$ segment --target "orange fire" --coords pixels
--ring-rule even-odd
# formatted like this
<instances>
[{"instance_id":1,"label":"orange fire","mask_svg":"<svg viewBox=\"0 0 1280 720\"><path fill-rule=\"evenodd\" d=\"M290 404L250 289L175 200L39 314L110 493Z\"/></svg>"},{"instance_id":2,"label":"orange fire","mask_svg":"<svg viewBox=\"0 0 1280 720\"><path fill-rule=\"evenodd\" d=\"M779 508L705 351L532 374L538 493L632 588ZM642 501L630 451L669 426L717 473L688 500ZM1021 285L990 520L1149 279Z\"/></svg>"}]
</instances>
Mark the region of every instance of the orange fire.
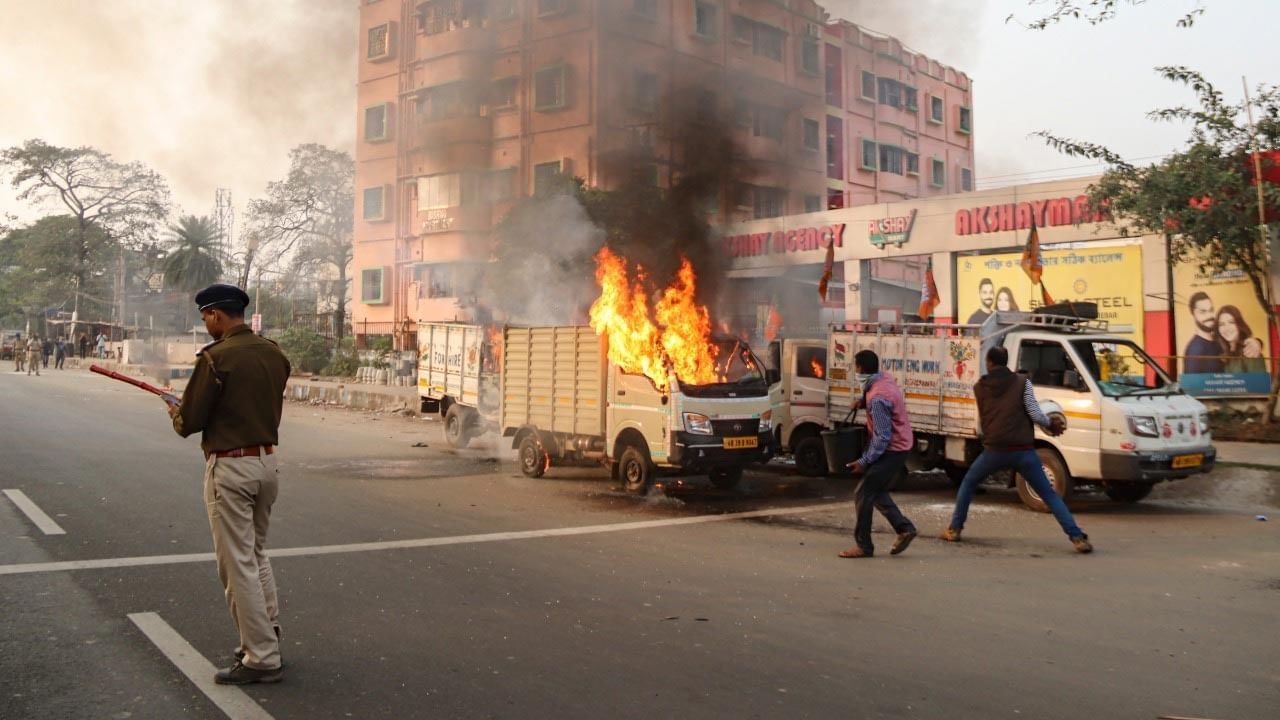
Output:
<instances>
[{"instance_id":1,"label":"orange fire","mask_svg":"<svg viewBox=\"0 0 1280 720\"><path fill-rule=\"evenodd\" d=\"M492 361L495 371L502 367L504 340L502 329L500 326L494 325L488 327L486 331L489 351L489 355Z\"/></svg>"},{"instance_id":2,"label":"orange fire","mask_svg":"<svg viewBox=\"0 0 1280 720\"><path fill-rule=\"evenodd\" d=\"M824 369L815 357L814 359L811 359L811 367L814 377L821 380L824 376Z\"/></svg>"},{"instance_id":3,"label":"orange fire","mask_svg":"<svg viewBox=\"0 0 1280 720\"><path fill-rule=\"evenodd\" d=\"M667 391L669 367L681 381L697 384L715 383L719 378L716 368L716 350L710 339L711 327L708 309L695 301L696 281L694 270L688 260L684 259L676 279L661 294L652 313L649 304L649 279L642 267L636 266L633 277L628 262L605 247L596 255L596 280L601 289L599 297L590 308L590 325L599 334L607 336L609 341L609 359L625 371L646 375L660 391Z\"/></svg>"}]
</instances>

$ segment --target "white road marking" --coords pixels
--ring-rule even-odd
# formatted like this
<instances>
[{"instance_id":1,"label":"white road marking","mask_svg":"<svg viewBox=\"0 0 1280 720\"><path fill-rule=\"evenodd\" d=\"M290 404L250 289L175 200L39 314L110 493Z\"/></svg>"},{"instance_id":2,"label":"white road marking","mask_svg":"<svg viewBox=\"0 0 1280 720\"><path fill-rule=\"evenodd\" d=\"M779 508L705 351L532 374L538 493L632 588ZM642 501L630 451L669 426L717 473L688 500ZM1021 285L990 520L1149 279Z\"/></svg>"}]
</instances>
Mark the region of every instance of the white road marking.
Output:
<instances>
[{"instance_id":1,"label":"white road marking","mask_svg":"<svg viewBox=\"0 0 1280 720\"><path fill-rule=\"evenodd\" d=\"M47 535L65 535L65 531L51 518L45 513L27 496L19 489L6 489L2 492L43 532Z\"/></svg>"},{"instance_id":2,"label":"white road marking","mask_svg":"<svg viewBox=\"0 0 1280 720\"><path fill-rule=\"evenodd\" d=\"M231 720L273 720L271 716L256 703L239 687L216 684L213 677L217 669L155 612L131 613L127 616L169 660Z\"/></svg>"},{"instance_id":3,"label":"white road marking","mask_svg":"<svg viewBox=\"0 0 1280 720\"><path fill-rule=\"evenodd\" d=\"M852 508L851 502L807 506L701 516L572 527L360 543L274 549L267 553L272 558L311 556L446 546L642 530L666 527L701 524L766 517L796 515ZM68 571L210 562L214 560L213 553L184 554L0 565L0 575L13 575Z\"/></svg>"}]
</instances>

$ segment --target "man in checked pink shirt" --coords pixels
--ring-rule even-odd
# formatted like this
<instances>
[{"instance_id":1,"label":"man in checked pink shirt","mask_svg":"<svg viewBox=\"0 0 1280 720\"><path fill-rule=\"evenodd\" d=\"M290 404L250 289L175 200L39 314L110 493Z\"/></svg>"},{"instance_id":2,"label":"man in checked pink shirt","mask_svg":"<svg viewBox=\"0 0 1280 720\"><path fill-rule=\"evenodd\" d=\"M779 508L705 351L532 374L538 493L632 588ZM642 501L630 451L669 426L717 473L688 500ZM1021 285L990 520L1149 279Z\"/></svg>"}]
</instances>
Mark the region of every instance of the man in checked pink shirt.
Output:
<instances>
[{"instance_id":1,"label":"man in checked pink shirt","mask_svg":"<svg viewBox=\"0 0 1280 720\"><path fill-rule=\"evenodd\" d=\"M892 376L880 371L878 355L871 350L861 350L854 357L854 369L859 377L865 377L864 391L854 408L866 408L869 443L862 456L848 466L860 479L855 490L855 546L838 554L843 558L864 558L874 556L874 547L871 537L873 510L878 510L890 524L897 536L890 550L891 556L902 553L917 535L916 526L897 508L888 491L889 484L902 471L914 442L904 394Z\"/></svg>"}]
</instances>

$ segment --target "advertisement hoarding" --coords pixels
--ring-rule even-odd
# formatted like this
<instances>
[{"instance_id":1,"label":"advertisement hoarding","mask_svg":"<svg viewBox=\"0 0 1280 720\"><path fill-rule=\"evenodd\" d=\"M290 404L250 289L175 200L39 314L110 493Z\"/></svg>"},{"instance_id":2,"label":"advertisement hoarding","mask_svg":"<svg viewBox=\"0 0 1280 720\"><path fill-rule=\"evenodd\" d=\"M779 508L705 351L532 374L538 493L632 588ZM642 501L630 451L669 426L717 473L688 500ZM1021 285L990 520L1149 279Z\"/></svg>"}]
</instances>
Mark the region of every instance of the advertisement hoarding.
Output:
<instances>
[{"instance_id":1,"label":"advertisement hoarding","mask_svg":"<svg viewBox=\"0 0 1280 720\"><path fill-rule=\"evenodd\" d=\"M1176 350L1181 357L1179 381L1191 394L1204 397L1266 396L1271 388L1266 358L1270 356L1268 324L1264 308L1257 299L1250 281L1241 270L1214 271L1202 268L1197 260L1178 263L1174 268Z\"/></svg>"}]
</instances>

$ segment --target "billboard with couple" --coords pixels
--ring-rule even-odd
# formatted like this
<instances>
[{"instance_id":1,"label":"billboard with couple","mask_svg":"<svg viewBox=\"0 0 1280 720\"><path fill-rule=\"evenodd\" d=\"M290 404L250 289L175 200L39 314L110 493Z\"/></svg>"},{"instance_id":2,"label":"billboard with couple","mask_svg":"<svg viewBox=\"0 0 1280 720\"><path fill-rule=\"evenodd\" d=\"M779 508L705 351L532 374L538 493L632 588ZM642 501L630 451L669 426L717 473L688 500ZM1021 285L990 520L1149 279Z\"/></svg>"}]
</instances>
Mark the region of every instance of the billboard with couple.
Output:
<instances>
[{"instance_id":1,"label":"billboard with couple","mask_svg":"<svg viewBox=\"0 0 1280 720\"><path fill-rule=\"evenodd\" d=\"M1203 397L1266 396L1270 390L1269 356L1269 332L1266 313L1256 297L1250 281L1241 270L1215 271L1201 268L1197 261L1178 263L1174 269L1176 331L1181 359L1179 381L1191 394Z\"/></svg>"}]
</instances>

